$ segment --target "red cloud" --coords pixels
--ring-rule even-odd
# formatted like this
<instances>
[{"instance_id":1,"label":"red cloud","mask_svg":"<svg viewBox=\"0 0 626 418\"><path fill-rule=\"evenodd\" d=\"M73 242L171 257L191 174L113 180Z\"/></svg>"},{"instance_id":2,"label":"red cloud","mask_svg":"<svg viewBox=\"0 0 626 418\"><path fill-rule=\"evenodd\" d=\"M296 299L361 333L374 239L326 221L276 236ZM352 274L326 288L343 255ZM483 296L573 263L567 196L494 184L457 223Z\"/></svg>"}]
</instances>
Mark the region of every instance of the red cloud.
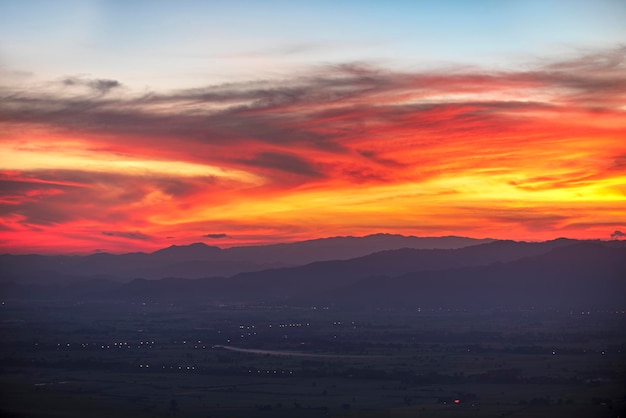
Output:
<instances>
[{"instance_id":1,"label":"red cloud","mask_svg":"<svg viewBox=\"0 0 626 418\"><path fill-rule=\"evenodd\" d=\"M406 73L350 65L335 67L294 79L211 86L165 94L154 93L140 97L110 96L104 93L120 85L117 81L69 79L66 83L90 88L67 88L56 95L29 90L5 94L0 104L0 114L5 134L0 143L24 164L4 162L0 208L7 250L33 248L35 240L61 246L94 245L105 238L108 248L129 248L129 240L157 246L173 235L187 241L202 236L207 227L234 231L251 242L272 231L267 240L305 238L322 234L378 232L445 233L463 230L468 234L530 238L543 229L548 238L562 230L582 236L600 236L601 228L623 228L624 180L626 80L624 76L625 48L619 48L564 62L554 62L526 71L495 72L472 70ZM46 160L42 155L66 156L72 167Z\"/></svg>"}]
</instances>

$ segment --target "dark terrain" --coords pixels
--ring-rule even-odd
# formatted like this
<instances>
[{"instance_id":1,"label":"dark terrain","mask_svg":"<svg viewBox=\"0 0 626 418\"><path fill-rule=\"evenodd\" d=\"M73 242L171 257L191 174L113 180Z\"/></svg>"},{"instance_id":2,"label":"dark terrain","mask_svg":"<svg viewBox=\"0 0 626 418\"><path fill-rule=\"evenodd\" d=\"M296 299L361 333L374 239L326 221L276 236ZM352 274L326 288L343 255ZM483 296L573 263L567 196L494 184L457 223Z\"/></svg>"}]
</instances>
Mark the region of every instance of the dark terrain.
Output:
<instances>
[{"instance_id":1,"label":"dark terrain","mask_svg":"<svg viewBox=\"0 0 626 418\"><path fill-rule=\"evenodd\" d=\"M147 254L73 256L1 255L0 310L0 412L7 417L169 417L613 417L624 416L626 389L626 242L557 240L539 243L488 240L484 242L452 237L433 239L379 235L363 238L340 238L274 246L222 250L201 244L170 248ZM251 270L225 275L206 266L233 262ZM176 277L176 265L188 272L201 267L203 278ZM129 271L151 273L128 277ZM335 250L338 259L328 259Z\"/></svg>"}]
</instances>

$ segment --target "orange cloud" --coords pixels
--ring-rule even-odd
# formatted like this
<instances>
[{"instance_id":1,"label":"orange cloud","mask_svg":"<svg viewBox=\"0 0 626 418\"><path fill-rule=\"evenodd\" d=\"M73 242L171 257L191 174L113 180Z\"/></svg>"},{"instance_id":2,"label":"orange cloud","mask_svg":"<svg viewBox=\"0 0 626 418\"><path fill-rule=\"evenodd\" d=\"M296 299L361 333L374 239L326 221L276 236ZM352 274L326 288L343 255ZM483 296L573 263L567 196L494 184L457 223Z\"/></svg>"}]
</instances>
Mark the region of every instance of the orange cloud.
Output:
<instances>
[{"instance_id":1,"label":"orange cloud","mask_svg":"<svg viewBox=\"0 0 626 418\"><path fill-rule=\"evenodd\" d=\"M13 91L0 103L3 136L0 142L3 151L0 208L2 251L72 251L152 249L173 243L186 243L206 239L206 231L222 231L229 236L229 245L310 238L330 235L387 232L433 235L454 234L520 239L545 239L560 236L607 238L612 231L626 228L626 135L626 49L620 48L518 72L459 70L409 74L351 65L335 67L290 80L241 83L132 97L108 94L121 84L114 80L67 80L47 92Z\"/></svg>"}]
</instances>

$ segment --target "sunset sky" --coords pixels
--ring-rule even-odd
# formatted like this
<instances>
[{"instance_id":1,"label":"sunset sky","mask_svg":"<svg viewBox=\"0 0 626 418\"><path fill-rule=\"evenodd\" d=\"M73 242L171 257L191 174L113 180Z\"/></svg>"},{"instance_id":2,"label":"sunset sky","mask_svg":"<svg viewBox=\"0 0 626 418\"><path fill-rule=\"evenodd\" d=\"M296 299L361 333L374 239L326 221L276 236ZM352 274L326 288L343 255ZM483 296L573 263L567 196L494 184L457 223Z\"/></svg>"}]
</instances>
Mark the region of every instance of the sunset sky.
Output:
<instances>
[{"instance_id":1,"label":"sunset sky","mask_svg":"<svg viewBox=\"0 0 626 418\"><path fill-rule=\"evenodd\" d=\"M626 231L626 2L622 0L460 1L39 1L7 0L0 2L0 253L73 253L151 251L167 246L202 242L223 247L384 232L423 236L454 235L540 241L560 237L609 239L615 231Z\"/></svg>"}]
</instances>

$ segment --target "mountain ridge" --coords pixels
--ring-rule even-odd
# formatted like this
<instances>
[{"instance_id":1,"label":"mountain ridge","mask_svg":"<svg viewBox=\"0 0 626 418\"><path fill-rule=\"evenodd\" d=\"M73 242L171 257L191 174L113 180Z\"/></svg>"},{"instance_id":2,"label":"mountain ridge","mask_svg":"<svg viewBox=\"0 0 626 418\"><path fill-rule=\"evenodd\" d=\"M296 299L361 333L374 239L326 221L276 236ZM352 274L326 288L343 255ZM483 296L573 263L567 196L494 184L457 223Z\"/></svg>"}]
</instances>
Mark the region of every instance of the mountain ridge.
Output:
<instances>
[{"instance_id":1,"label":"mountain ridge","mask_svg":"<svg viewBox=\"0 0 626 418\"><path fill-rule=\"evenodd\" d=\"M626 303L626 243L595 241L580 241L563 239L536 243L500 241L457 249L433 250L405 249L384 251L353 259L316 262L301 266L237 274L231 277L208 277L200 279L168 278L156 280L137 279L125 284L104 279L68 284L31 285L5 282L0 291L4 297L128 301L147 301L242 304L250 303L312 305L401 306L505 307L509 305L569 307L583 305L623 308Z\"/></svg>"},{"instance_id":2,"label":"mountain ridge","mask_svg":"<svg viewBox=\"0 0 626 418\"><path fill-rule=\"evenodd\" d=\"M137 278L157 279L170 275L187 278L199 278L209 276L231 276L242 272L257 271L271 268L303 265L311 262L336 259L348 259L387 249L394 249L403 247L426 248L440 247L447 248L456 248L493 241L459 237L418 237L384 234L376 234L363 237L334 237L290 243L255 246L234 247L225 249L201 243L180 246L174 245L149 253L136 252L123 254L98 253L85 256L67 255L56 256L32 254L26 255L0 255L0 276L4 279L38 282L65 282L96 277L106 277L116 280L130 280Z\"/></svg>"}]
</instances>

